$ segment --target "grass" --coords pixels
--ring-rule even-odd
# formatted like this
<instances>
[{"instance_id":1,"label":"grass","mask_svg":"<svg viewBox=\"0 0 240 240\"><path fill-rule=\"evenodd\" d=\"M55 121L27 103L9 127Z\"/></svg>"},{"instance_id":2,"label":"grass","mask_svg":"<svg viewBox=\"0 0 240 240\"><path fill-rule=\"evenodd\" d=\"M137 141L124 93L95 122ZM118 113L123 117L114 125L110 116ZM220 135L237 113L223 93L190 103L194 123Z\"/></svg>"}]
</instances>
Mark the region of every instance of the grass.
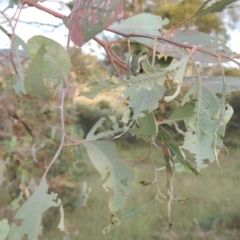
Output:
<instances>
[{"instance_id":1,"label":"grass","mask_svg":"<svg viewBox=\"0 0 240 240\"><path fill-rule=\"evenodd\" d=\"M46 240L70 240L93 240L97 239L106 240L126 240L130 239L145 240L169 240L200 240L204 239L233 240L240 239L240 193L239 189L240 175L240 163L238 160L239 156L231 152L225 162L222 176L219 167L214 163L200 174L200 178L188 173L174 173L173 183L175 197L185 197L189 200L184 204L174 202L172 208L172 215L173 227L169 230L168 223L166 201L162 203L155 201L148 207L146 211L140 214L137 218L124 220L109 233L105 235L102 234L102 229L109 224L110 213L107 204L109 194L103 190L100 180L100 175L93 169L89 175L84 178L92 189L87 206L73 209L69 208L65 208L65 224L69 232L68 236L58 231L57 227L60 217L56 210L45 214L44 219L44 234L39 238ZM155 196L157 191L155 185L143 186L138 185L138 181L142 180L149 181L153 180L153 171L150 163L147 161L135 166L136 177L134 191L125 210L117 213L117 217L121 217L127 209L133 206L142 206L152 200ZM120 155L124 162L133 163L133 158L138 159L146 154L148 150L143 147L132 147L128 149L120 147ZM164 170L160 175L161 191L165 193L166 183Z\"/></svg>"}]
</instances>

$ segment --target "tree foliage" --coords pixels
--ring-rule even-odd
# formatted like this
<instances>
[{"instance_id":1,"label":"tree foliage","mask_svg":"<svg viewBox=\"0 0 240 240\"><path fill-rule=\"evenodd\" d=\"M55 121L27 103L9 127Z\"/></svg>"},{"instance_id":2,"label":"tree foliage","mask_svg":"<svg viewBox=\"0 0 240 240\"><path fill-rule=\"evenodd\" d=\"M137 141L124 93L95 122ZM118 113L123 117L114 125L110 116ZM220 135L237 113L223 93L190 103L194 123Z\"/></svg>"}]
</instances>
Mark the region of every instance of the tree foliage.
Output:
<instances>
[{"instance_id":1,"label":"tree foliage","mask_svg":"<svg viewBox=\"0 0 240 240\"><path fill-rule=\"evenodd\" d=\"M166 201L169 225L172 226L171 215L171 205L173 200L182 199L174 196L172 179L175 171L191 172L198 176L202 170L215 160L221 168L218 158L223 142L226 126L233 113L233 109L227 102L227 96L239 89L238 78L225 76L222 62L231 62L240 67L239 56L217 39L207 34L211 30L205 29L206 33L202 33L200 23L198 30L183 29L181 25L190 24L191 19L198 19L203 16L212 16L207 21L215 21L220 26L219 19L210 14L224 10L227 6L236 1L222 0L214 3L209 0L200 5L200 1L183 1L182 6L172 8L167 1L161 9L163 16L147 13L143 13L124 19L123 4L121 0L104 1L76 0L71 15L67 17L29 0L22 0L19 5L20 11L25 4L38 8L63 20L69 31L69 38L79 47L92 38L103 47L114 70L108 79L96 70L87 90L81 89L80 95L92 99L105 90L122 93L112 115L100 118L83 139L73 126L66 127L68 98L73 96L69 90L71 86L70 75L71 65L69 45L66 49L54 40L41 36L34 36L26 43L19 37L15 35L15 27L11 35L11 61L15 71L13 87L18 94L23 96L24 101L33 101L33 107L41 108L44 102L48 103L54 113L45 113L43 109L41 114L55 115L55 127L45 121L41 131L38 126L30 126L24 119L25 110L17 113L8 109L9 113L23 125L30 136L21 140L14 136L3 143L6 150L5 161L0 161L3 171L14 155L21 155L17 149L26 145L31 148L29 157L37 165L36 150L48 144L54 145L49 154L45 155L46 161L45 169L40 181L33 176L28 176L22 188L27 199L18 210L10 228L9 239L18 239L27 235L29 239L38 239L38 235L42 234L42 214L51 207L60 207L61 221L59 225L60 230L66 231L63 220L63 207L55 192L48 193L47 176L60 159L64 161L73 160L77 156L80 145L84 147L92 164L100 174L103 188L110 193L108 204L110 213L110 223L104 230L104 234L113 229L115 221L118 225L122 221L115 216L125 205L133 189L134 179L134 169L120 162L114 140L128 133L133 137L144 140L149 147L148 158L152 161L154 178L152 182L140 181L141 186L156 185L156 195L151 202L124 215L122 219L135 217L151 203L158 201ZM171 102L176 100L181 102L170 118L160 123L156 119L155 113L160 101ZM183 141L179 144L163 126L168 123L177 123L184 120L185 129ZM200 75L196 62L218 64L222 74L215 78ZM128 61L119 58L111 48L115 43L128 45ZM117 34L123 40L104 41L95 36L104 30ZM165 195L160 191L159 171L166 170L167 189ZM157 169L152 153L153 147L159 151L159 156L164 155L163 167ZM180 20L175 12L180 16L185 4L191 13L195 12L184 21ZM55 137L38 140L47 127ZM186 68L191 62L196 75L185 77ZM21 57L22 49L27 53L27 70L23 66ZM184 96L180 95L184 84L190 87ZM141 50L136 54L132 54L132 48L136 44ZM36 186L30 191L28 185L32 179ZM23 169L28 170L24 159L20 158ZM65 153L67 148L75 149L69 155ZM115 21L121 19L120 23L112 25ZM166 29L170 21L173 27ZM217 33L222 30L214 27ZM141 160L134 163L135 167ZM121 116L115 116L122 111ZM2 184L5 178L0 178Z\"/></svg>"}]
</instances>

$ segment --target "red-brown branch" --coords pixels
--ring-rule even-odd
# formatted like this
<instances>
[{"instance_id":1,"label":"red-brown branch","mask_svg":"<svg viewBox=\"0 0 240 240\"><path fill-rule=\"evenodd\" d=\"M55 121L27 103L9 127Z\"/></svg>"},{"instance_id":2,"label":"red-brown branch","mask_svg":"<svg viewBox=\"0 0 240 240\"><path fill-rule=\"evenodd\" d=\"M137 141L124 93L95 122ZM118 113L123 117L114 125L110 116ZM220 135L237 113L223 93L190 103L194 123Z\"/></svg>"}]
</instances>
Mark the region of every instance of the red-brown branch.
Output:
<instances>
[{"instance_id":1,"label":"red-brown branch","mask_svg":"<svg viewBox=\"0 0 240 240\"><path fill-rule=\"evenodd\" d=\"M121 32L114 30L110 28L105 29L116 34L126 37L124 38L137 37L141 37L161 40L180 47L187 49L191 49L191 50L196 47L189 45L180 43L169 39L165 37L158 36L147 34L125 34ZM109 60L112 64L116 63L122 68L126 71L127 69L126 65L122 63L120 59L114 55L110 49L111 42L104 42L99 39L100 38L94 37L93 39L101 45L105 50L109 58ZM54 16L58 18L62 19L67 16L61 14L45 7L31 0L21 0L23 4L27 4L31 6L33 6ZM199 48L198 48L194 50L197 51L208 54L208 55L213 56L217 58L220 57L223 59L227 59L239 65L239 62L232 58L227 55L220 54L216 54L206 50Z\"/></svg>"}]
</instances>

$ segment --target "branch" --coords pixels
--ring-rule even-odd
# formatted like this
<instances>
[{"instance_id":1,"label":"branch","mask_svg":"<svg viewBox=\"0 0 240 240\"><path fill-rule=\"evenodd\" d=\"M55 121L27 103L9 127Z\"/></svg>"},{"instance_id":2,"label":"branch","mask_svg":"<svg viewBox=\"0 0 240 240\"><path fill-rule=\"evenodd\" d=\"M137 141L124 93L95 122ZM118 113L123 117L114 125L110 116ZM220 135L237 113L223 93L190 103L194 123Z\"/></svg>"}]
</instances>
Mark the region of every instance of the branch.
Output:
<instances>
[{"instance_id":1,"label":"branch","mask_svg":"<svg viewBox=\"0 0 240 240\"><path fill-rule=\"evenodd\" d=\"M47 173L48 173L50 169L57 159L60 154L62 149L64 145L65 139L65 132L64 115L64 103L66 91L66 86L64 85L62 86L61 103L59 109L60 109L60 113L61 127L61 141L58 149L50 163L44 173L41 180L40 185L45 181Z\"/></svg>"},{"instance_id":2,"label":"branch","mask_svg":"<svg viewBox=\"0 0 240 240\"><path fill-rule=\"evenodd\" d=\"M127 71L127 67L125 63L123 63L123 61L114 53L113 52L111 49L111 45L117 43L121 42L121 43L124 41L115 41L105 42L96 37L92 38L100 45L103 47L107 54L109 58L109 62L114 65L114 63L117 63L120 67L126 71Z\"/></svg>"},{"instance_id":3,"label":"branch","mask_svg":"<svg viewBox=\"0 0 240 240\"><path fill-rule=\"evenodd\" d=\"M206 50L200 48L196 48L196 46L192 46L187 44L180 43L173 40L171 40L165 37L152 35L150 34L125 34L119 31L111 29L112 28L107 28L106 30L124 37L127 38L136 37L140 37L152 39L157 39L174 45L179 47L191 50L197 51L208 54L208 55L213 56L217 58L220 57L223 59L227 59L231 61L232 61L238 65L240 64L240 63L235 60L227 55L220 54L216 54Z\"/></svg>"}]
</instances>

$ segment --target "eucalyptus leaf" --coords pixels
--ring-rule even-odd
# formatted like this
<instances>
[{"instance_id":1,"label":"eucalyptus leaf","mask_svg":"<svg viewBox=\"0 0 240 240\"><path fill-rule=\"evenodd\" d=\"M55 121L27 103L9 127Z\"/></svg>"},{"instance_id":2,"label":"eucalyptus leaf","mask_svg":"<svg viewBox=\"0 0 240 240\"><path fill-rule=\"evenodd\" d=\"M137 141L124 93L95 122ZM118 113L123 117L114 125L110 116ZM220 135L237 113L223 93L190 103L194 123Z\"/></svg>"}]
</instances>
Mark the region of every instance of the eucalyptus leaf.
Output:
<instances>
[{"instance_id":1,"label":"eucalyptus leaf","mask_svg":"<svg viewBox=\"0 0 240 240\"><path fill-rule=\"evenodd\" d=\"M141 13L128 18L120 24L119 25L108 27L110 28L107 29L116 31L122 34L130 34L128 35L135 34L146 34L158 36L161 36L161 32L159 31L163 26L168 24L169 20L166 18L164 19L160 16L155 15L147 13ZM136 40L139 41L143 38L139 38L133 37L132 40Z\"/></svg>"},{"instance_id":2,"label":"eucalyptus leaf","mask_svg":"<svg viewBox=\"0 0 240 240\"><path fill-rule=\"evenodd\" d=\"M1 232L0 236L0 240L3 240L7 238L9 231L10 227L8 221L8 219L4 218L1 220L0 221L0 234Z\"/></svg>"},{"instance_id":3,"label":"eucalyptus leaf","mask_svg":"<svg viewBox=\"0 0 240 240\"><path fill-rule=\"evenodd\" d=\"M29 239L33 240L37 240L39 235L41 235L43 227L42 228L41 222L43 217L43 213L51 207L58 207L61 203L60 199L57 200L57 194L51 192L49 195L47 192L49 187L45 179L35 192L25 202L17 212L14 218L15 220L19 220L21 224L16 224L15 222L11 224L9 236L8 240L17 240L21 239L26 235ZM29 209L34 210L36 211L29 211Z\"/></svg>"},{"instance_id":4,"label":"eucalyptus leaf","mask_svg":"<svg viewBox=\"0 0 240 240\"><path fill-rule=\"evenodd\" d=\"M84 1L80 0L76 0L71 14L69 20L68 25L70 32L71 39L74 43L80 47L89 40L99 33L105 29L114 22L124 17L123 6L123 2L120 0L86 0Z\"/></svg>"},{"instance_id":5,"label":"eucalyptus leaf","mask_svg":"<svg viewBox=\"0 0 240 240\"><path fill-rule=\"evenodd\" d=\"M71 64L71 63L69 55L65 49L60 44L49 38L42 36L35 36L28 40L27 45L28 50L30 58L32 61L34 59L38 51L43 44L45 46L46 54L44 54L43 58L43 62L42 75L47 79L55 84L61 83L68 80Z\"/></svg>"},{"instance_id":6,"label":"eucalyptus leaf","mask_svg":"<svg viewBox=\"0 0 240 240\"><path fill-rule=\"evenodd\" d=\"M170 123L183 120L186 120L194 116L195 112L194 113L195 107L195 101L188 101L190 102L186 102L183 106L178 107L169 118L163 121L165 123Z\"/></svg>"},{"instance_id":7,"label":"eucalyptus leaf","mask_svg":"<svg viewBox=\"0 0 240 240\"><path fill-rule=\"evenodd\" d=\"M160 127L159 128L159 136L163 141L166 147L170 150L171 156L174 160L175 156L178 160L180 164L181 164L192 171L194 174L198 176L199 174L197 170L191 165L191 163L186 160L181 150L177 144L175 142L172 137L164 128Z\"/></svg>"},{"instance_id":8,"label":"eucalyptus leaf","mask_svg":"<svg viewBox=\"0 0 240 240\"><path fill-rule=\"evenodd\" d=\"M103 182L103 188L107 191L112 190L114 195L111 195L108 202L109 206L110 212L114 213L120 210L125 204L128 198L132 191L132 184L134 177L134 172L132 168L125 166L120 166L115 144L111 142L103 141L95 141L93 142L84 143L88 155L93 165L101 175L101 179Z\"/></svg>"},{"instance_id":9,"label":"eucalyptus leaf","mask_svg":"<svg viewBox=\"0 0 240 240\"><path fill-rule=\"evenodd\" d=\"M153 112L149 112L151 113L146 112L146 115L143 117L142 118L138 118L139 128L139 136L148 141L155 139L158 133L158 128L156 120Z\"/></svg>"},{"instance_id":10,"label":"eucalyptus leaf","mask_svg":"<svg viewBox=\"0 0 240 240\"><path fill-rule=\"evenodd\" d=\"M224 82L223 84L223 80L222 76L201 76L201 81L209 88L215 93L222 93ZM240 91L240 77L237 77L225 76L226 82L230 92L235 92ZM197 78L194 76L190 76L192 77L185 77L183 82L183 86L186 87L190 88L197 82Z\"/></svg>"},{"instance_id":11,"label":"eucalyptus leaf","mask_svg":"<svg viewBox=\"0 0 240 240\"><path fill-rule=\"evenodd\" d=\"M26 94L26 90L24 86L24 70L21 62L25 53L25 56L27 51L27 47L26 43L19 37L20 36L14 35L13 39L12 52L13 62L14 62L17 73L17 83L13 86L15 90L17 93L25 95ZM22 48L22 50L19 49Z\"/></svg>"},{"instance_id":12,"label":"eucalyptus leaf","mask_svg":"<svg viewBox=\"0 0 240 240\"><path fill-rule=\"evenodd\" d=\"M206 52L210 52L216 55L223 55L230 58L235 53L222 42L216 38L213 37L208 34L200 32L194 30L184 29L178 29L176 30L170 34L169 39L184 45L187 45L195 47L195 50L191 53L195 61L199 61L205 63L217 63L219 62L218 58L209 54L202 52L198 51L198 48L205 51ZM221 62L230 61L230 59L227 59L221 58ZM160 51L161 50L157 48L157 50L159 50ZM172 48L175 49L175 46Z\"/></svg>"},{"instance_id":13,"label":"eucalyptus leaf","mask_svg":"<svg viewBox=\"0 0 240 240\"><path fill-rule=\"evenodd\" d=\"M195 17L202 17L210 13L214 13L223 11L226 7L227 6L232 3L237 1L239 0L221 0L214 3L210 6L205 7L208 3L212 1L213 2L212 0L207 0L203 6L196 12Z\"/></svg>"},{"instance_id":14,"label":"eucalyptus leaf","mask_svg":"<svg viewBox=\"0 0 240 240\"><path fill-rule=\"evenodd\" d=\"M98 121L92 128L87 135L86 139L89 140L95 140L108 137L112 137L116 134L123 132L125 132L127 129L128 128L124 125L120 127L119 128L119 124L116 119L116 116L110 116L109 119L111 120L112 124L112 125L111 129L106 131L102 131L98 133L96 133L99 128L103 126L102 125L106 119L107 118L103 117L100 119Z\"/></svg>"},{"instance_id":15,"label":"eucalyptus leaf","mask_svg":"<svg viewBox=\"0 0 240 240\"><path fill-rule=\"evenodd\" d=\"M207 87L203 84L200 85L196 84L194 90L198 91L198 98L196 102L195 116L187 120L186 123L187 130L182 148L183 148L196 155L195 156L197 167L199 169L207 167L207 163L215 160L216 155L216 151L218 152L222 144L222 141L218 135L218 140L215 140L215 132L217 131L219 118L221 109L220 108L220 101L212 91ZM217 147L216 142L219 142ZM191 93L193 91L190 89Z\"/></svg>"},{"instance_id":16,"label":"eucalyptus leaf","mask_svg":"<svg viewBox=\"0 0 240 240\"><path fill-rule=\"evenodd\" d=\"M135 218L140 214L143 213L152 202L149 203L139 207L135 207L129 210L127 210L129 211L125 213L122 218L124 219Z\"/></svg>"},{"instance_id":17,"label":"eucalyptus leaf","mask_svg":"<svg viewBox=\"0 0 240 240\"><path fill-rule=\"evenodd\" d=\"M47 90L44 81L44 74L43 70L44 66L43 55L47 52L45 49L45 45L43 44L39 49L35 57L32 61L26 74L24 82L25 88L28 94L36 97L40 99L44 99L45 100L51 97L51 93L47 93Z\"/></svg>"},{"instance_id":18,"label":"eucalyptus leaf","mask_svg":"<svg viewBox=\"0 0 240 240\"><path fill-rule=\"evenodd\" d=\"M120 99L120 103L124 103L126 99L130 100L128 105L124 111L122 120L125 124L130 120L135 120L140 117L144 117L144 111L150 112L158 108L158 102L163 96L165 89L163 84L165 79L166 71L157 71L152 73L141 74L136 77L131 77L128 84L128 88L124 91L124 95ZM130 115L132 110L133 114L131 117Z\"/></svg>"}]
</instances>

